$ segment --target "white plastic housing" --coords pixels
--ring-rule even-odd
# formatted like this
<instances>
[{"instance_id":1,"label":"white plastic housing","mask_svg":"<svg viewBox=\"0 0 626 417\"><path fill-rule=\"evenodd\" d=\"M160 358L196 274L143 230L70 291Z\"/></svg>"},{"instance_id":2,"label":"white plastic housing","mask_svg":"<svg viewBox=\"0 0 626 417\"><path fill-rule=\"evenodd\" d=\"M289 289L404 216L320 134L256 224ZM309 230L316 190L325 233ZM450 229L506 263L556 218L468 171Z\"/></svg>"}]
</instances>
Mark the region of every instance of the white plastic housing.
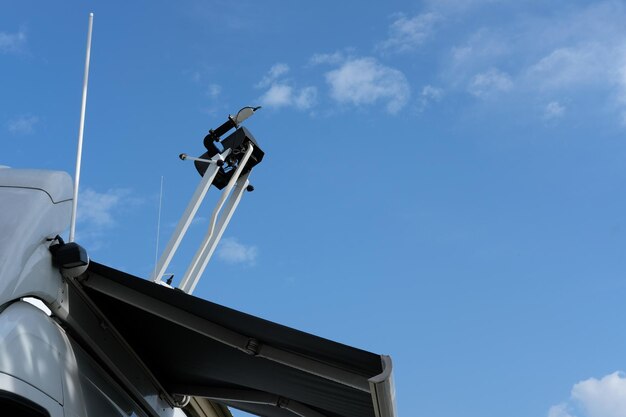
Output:
<instances>
[{"instance_id":1,"label":"white plastic housing","mask_svg":"<svg viewBox=\"0 0 626 417\"><path fill-rule=\"evenodd\" d=\"M73 187L71 178L67 173L55 171L34 170L0 169L0 245L0 306L10 301L26 296L33 296L50 303L56 301L63 286L61 276L53 266L48 248L50 243L47 239L53 238L68 228L70 219Z\"/></svg>"}]
</instances>

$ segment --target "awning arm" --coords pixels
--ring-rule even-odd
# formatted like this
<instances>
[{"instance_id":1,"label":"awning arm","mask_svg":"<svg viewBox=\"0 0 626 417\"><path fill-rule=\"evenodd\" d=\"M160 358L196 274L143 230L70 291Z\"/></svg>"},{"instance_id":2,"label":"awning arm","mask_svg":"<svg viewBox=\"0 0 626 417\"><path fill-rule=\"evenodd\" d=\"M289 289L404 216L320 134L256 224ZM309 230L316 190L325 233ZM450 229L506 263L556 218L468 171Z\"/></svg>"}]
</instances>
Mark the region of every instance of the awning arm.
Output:
<instances>
[{"instance_id":1,"label":"awning arm","mask_svg":"<svg viewBox=\"0 0 626 417\"><path fill-rule=\"evenodd\" d=\"M64 295L60 303L51 307L53 314L84 348L91 350L108 371L117 378L120 383L149 416L154 417L161 415L165 408L174 405L175 401L163 387L148 367L135 352L104 314L93 302L76 279L71 277L64 277L68 285L64 288Z\"/></svg>"},{"instance_id":2,"label":"awning arm","mask_svg":"<svg viewBox=\"0 0 626 417\"><path fill-rule=\"evenodd\" d=\"M376 417L396 417L397 415L395 400L395 389L393 379L391 356L383 355L381 357L383 372L369 379L370 389L374 406Z\"/></svg>"},{"instance_id":3,"label":"awning arm","mask_svg":"<svg viewBox=\"0 0 626 417\"><path fill-rule=\"evenodd\" d=\"M185 390L191 392L195 395L203 397L213 401L231 403L247 403L272 406L278 407L287 410L297 416L304 417L328 417L299 402L280 396L262 391L241 389L219 388L213 388L203 387L199 389L191 388Z\"/></svg>"},{"instance_id":4,"label":"awning arm","mask_svg":"<svg viewBox=\"0 0 626 417\"><path fill-rule=\"evenodd\" d=\"M186 415L190 417L233 417L227 406L214 402L202 397L191 397L189 403L184 408Z\"/></svg>"}]
</instances>

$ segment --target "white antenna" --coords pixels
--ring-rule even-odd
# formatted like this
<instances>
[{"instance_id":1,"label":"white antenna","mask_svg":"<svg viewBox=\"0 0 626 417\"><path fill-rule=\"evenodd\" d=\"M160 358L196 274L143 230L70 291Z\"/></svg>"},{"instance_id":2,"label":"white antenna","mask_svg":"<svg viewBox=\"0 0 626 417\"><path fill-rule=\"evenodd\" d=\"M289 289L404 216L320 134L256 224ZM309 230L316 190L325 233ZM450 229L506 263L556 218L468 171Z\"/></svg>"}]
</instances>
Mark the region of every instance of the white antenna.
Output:
<instances>
[{"instance_id":1,"label":"white antenna","mask_svg":"<svg viewBox=\"0 0 626 417\"><path fill-rule=\"evenodd\" d=\"M159 239L160 235L161 210L162 206L163 184L163 176L161 176L160 192L159 201L158 215L157 226L156 242L155 255L155 271L153 275L153 280L156 280L156 268L158 260Z\"/></svg>"},{"instance_id":2,"label":"white antenna","mask_svg":"<svg viewBox=\"0 0 626 417\"><path fill-rule=\"evenodd\" d=\"M90 12L89 17L86 55L85 63L84 76L82 99L80 120L78 141L76 165L74 188L73 200L69 238L69 242L73 242L75 235L76 216L77 210L78 195L82 153L82 148L86 105L90 58L93 18L94 14Z\"/></svg>"}]
</instances>

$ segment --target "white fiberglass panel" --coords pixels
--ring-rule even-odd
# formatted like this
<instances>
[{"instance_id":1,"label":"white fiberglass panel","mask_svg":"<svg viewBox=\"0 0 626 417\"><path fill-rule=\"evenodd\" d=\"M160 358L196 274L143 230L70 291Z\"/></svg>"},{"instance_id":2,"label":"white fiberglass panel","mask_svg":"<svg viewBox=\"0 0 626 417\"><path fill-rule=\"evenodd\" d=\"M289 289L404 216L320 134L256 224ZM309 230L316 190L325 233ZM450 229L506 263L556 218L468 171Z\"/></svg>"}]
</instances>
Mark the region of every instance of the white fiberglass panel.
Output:
<instances>
[{"instance_id":1,"label":"white fiberglass panel","mask_svg":"<svg viewBox=\"0 0 626 417\"><path fill-rule=\"evenodd\" d=\"M43 288L49 283L48 276L41 276L44 270L52 266L47 248L50 243L46 240L63 232L69 225L71 213L72 181L67 173L53 171L0 169L0 305L25 295L35 295L47 301L51 301L56 298L56 291Z\"/></svg>"}]
</instances>

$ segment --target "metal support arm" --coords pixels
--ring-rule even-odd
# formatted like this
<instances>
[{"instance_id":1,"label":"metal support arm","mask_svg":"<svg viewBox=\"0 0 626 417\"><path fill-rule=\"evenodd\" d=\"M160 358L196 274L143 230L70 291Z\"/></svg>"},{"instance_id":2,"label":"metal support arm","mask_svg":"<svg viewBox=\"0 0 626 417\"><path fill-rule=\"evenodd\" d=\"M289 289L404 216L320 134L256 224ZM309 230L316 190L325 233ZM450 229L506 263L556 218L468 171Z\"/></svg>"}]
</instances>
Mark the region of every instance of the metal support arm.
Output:
<instances>
[{"instance_id":1,"label":"metal support arm","mask_svg":"<svg viewBox=\"0 0 626 417\"><path fill-rule=\"evenodd\" d=\"M212 214L208 230L200 247L196 253L183 278L179 287L180 289L189 294L193 292L221 238L249 183L248 181L249 171L242 175L241 174L255 147L250 143L234 174L230 179L228 184L223 191L220 199ZM229 194L231 194L226 205L224 213L220 216L223 207Z\"/></svg>"},{"instance_id":2,"label":"metal support arm","mask_svg":"<svg viewBox=\"0 0 626 417\"><path fill-rule=\"evenodd\" d=\"M212 183L220 168L217 163L218 159L223 161L232 151L228 149L221 154L216 155L210 160L214 163L210 164L188 205L175 230L157 264L153 276L153 281L158 283L162 281L162 278L190 225Z\"/></svg>"}]
</instances>

